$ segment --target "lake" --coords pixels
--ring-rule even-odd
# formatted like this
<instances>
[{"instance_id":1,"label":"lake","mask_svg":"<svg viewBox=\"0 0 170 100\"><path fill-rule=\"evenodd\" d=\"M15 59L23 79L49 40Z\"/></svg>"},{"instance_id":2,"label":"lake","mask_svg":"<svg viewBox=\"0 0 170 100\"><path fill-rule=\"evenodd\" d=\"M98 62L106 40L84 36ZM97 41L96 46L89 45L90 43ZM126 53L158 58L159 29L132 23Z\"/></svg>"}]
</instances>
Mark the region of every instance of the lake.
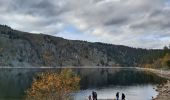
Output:
<instances>
[{"instance_id":1,"label":"lake","mask_svg":"<svg viewBox=\"0 0 170 100\"><path fill-rule=\"evenodd\" d=\"M71 69L81 77L80 86L81 90L76 93L73 93L73 96L74 100L86 100L89 95L90 95L92 91L96 91L98 94L98 98L101 99L111 99L115 98L115 96L116 92L125 93L127 100L151 100L152 96L154 97L158 94L157 93L154 88L157 86L155 85L165 82L166 80L160 77L159 77L152 73L130 68L131 69L125 68L75 68ZM27 69L21 68L1 68L0 71L0 99L7 100L13 100L14 98L18 100L23 100L25 95L25 91L31 86L31 83L36 74L36 73L45 71L50 70L57 71L61 71L61 69L57 68L42 68L44 69L38 68L25 68Z\"/></svg>"},{"instance_id":2,"label":"lake","mask_svg":"<svg viewBox=\"0 0 170 100\"><path fill-rule=\"evenodd\" d=\"M116 98L116 96L115 96L117 92L120 92L120 96L121 98L121 93L124 93L126 96L126 100L150 100L153 98L151 97L156 97L158 93L158 92L155 91L156 86L154 85L149 84L147 85L127 86L111 86L107 87L90 89L82 90L74 94L74 100L88 100L88 96L91 95L92 91L96 91L98 95L98 99L110 99L108 100L112 99L112 100Z\"/></svg>"}]
</instances>

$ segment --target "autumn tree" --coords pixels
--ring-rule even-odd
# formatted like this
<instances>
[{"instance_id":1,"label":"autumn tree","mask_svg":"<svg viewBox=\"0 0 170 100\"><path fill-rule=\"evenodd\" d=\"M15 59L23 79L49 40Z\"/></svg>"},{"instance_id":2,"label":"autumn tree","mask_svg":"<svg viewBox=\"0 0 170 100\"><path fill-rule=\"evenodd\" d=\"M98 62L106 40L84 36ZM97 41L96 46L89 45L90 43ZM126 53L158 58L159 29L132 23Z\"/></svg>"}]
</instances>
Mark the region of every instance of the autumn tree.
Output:
<instances>
[{"instance_id":1,"label":"autumn tree","mask_svg":"<svg viewBox=\"0 0 170 100\"><path fill-rule=\"evenodd\" d=\"M51 72L44 72L37 75L38 78L37 78L33 80L31 88L26 91L27 97L28 100L69 100L70 98L70 93L71 93L78 90L79 88L80 77L75 74L71 69L65 69L60 72L61 73Z\"/></svg>"},{"instance_id":2,"label":"autumn tree","mask_svg":"<svg viewBox=\"0 0 170 100\"><path fill-rule=\"evenodd\" d=\"M170 67L170 60L169 60L167 61L166 62L169 69Z\"/></svg>"}]
</instances>

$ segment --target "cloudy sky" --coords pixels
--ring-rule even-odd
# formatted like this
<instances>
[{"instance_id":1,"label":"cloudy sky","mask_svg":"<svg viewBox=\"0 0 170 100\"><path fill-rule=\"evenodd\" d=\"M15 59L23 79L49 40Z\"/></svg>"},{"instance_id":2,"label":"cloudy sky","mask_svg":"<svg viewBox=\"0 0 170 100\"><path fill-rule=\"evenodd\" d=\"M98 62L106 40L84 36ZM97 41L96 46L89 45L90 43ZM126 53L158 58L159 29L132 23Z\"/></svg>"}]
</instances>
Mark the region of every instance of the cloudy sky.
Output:
<instances>
[{"instance_id":1,"label":"cloudy sky","mask_svg":"<svg viewBox=\"0 0 170 100\"><path fill-rule=\"evenodd\" d=\"M29 32L49 34L54 36L58 36L63 37L68 39L79 40L85 40L95 42L102 42L121 45L125 45L133 47L152 48L161 48L165 45L168 45L170 42L170 0L0 0L0 24L5 24L10 26L15 29Z\"/></svg>"}]
</instances>

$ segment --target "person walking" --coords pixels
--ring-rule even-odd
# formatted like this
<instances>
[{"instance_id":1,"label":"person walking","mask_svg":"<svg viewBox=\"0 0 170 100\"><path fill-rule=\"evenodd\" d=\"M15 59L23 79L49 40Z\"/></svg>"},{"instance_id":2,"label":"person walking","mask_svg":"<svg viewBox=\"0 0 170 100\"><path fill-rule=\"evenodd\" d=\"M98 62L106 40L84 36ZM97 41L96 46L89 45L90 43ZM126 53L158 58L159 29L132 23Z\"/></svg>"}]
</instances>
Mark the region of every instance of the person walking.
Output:
<instances>
[{"instance_id":1,"label":"person walking","mask_svg":"<svg viewBox=\"0 0 170 100\"><path fill-rule=\"evenodd\" d=\"M119 92L117 92L116 95L116 100L119 100Z\"/></svg>"},{"instance_id":2,"label":"person walking","mask_svg":"<svg viewBox=\"0 0 170 100\"><path fill-rule=\"evenodd\" d=\"M92 100L92 98L90 94L88 97L89 100Z\"/></svg>"},{"instance_id":3,"label":"person walking","mask_svg":"<svg viewBox=\"0 0 170 100\"><path fill-rule=\"evenodd\" d=\"M93 100L97 100L97 93L93 91L92 90L92 94Z\"/></svg>"},{"instance_id":4,"label":"person walking","mask_svg":"<svg viewBox=\"0 0 170 100\"><path fill-rule=\"evenodd\" d=\"M125 100L125 95L126 94L122 93L122 100Z\"/></svg>"}]
</instances>

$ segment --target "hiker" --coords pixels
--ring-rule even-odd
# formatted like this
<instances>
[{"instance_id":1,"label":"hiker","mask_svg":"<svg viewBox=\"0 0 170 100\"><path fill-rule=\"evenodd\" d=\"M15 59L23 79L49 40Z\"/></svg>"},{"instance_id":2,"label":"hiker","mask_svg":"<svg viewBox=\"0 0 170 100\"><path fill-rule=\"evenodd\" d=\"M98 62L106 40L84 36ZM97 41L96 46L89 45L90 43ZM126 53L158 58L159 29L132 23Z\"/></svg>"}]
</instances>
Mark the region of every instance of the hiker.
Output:
<instances>
[{"instance_id":1,"label":"hiker","mask_svg":"<svg viewBox=\"0 0 170 100\"><path fill-rule=\"evenodd\" d=\"M92 94L93 100L97 100L97 93L93 91Z\"/></svg>"},{"instance_id":2,"label":"hiker","mask_svg":"<svg viewBox=\"0 0 170 100\"><path fill-rule=\"evenodd\" d=\"M122 100L125 100L125 95L126 94L122 93Z\"/></svg>"},{"instance_id":3,"label":"hiker","mask_svg":"<svg viewBox=\"0 0 170 100\"><path fill-rule=\"evenodd\" d=\"M119 92L117 92L116 95L116 100L119 100Z\"/></svg>"},{"instance_id":4,"label":"hiker","mask_svg":"<svg viewBox=\"0 0 170 100\"><path fill-rule=\"evenodd\" d=\"M89 100L92 100L92 98L90 94L88 97Z\"/></svg>"}]
</instances>

